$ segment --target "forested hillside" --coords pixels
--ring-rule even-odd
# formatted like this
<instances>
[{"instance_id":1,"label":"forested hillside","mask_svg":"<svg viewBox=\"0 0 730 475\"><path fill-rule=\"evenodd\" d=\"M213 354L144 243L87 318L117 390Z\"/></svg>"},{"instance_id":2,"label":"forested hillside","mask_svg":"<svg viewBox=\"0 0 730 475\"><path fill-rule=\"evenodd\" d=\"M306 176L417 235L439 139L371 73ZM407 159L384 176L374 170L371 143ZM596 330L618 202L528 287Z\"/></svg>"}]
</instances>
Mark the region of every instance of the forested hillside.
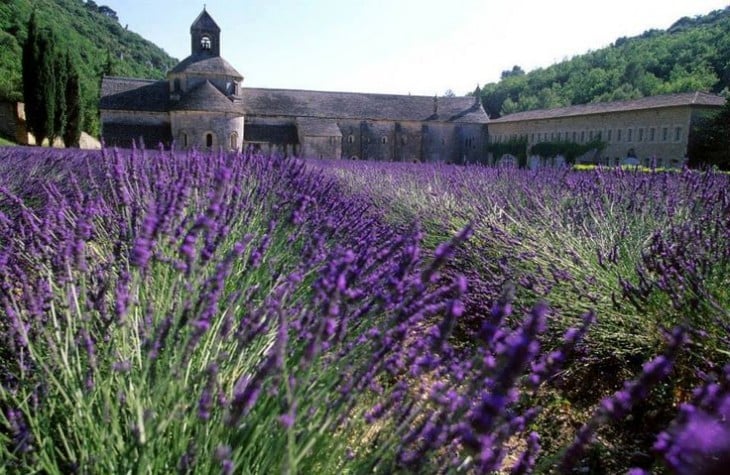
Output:
<instances>
[{"instance_id":1,"label":"forested hillside","mask_svg":"<svg viewBox=\"0 0 730 475\"><path fill-rule=\"evenodd\" d=\"M635 37L617 39L611 46L584 54L562 62L526 73L518 66L503 72L500 82L487 84L481 91L484 106L491 118L526 110L561 107L575 104L630 99L665 93L696 91L727 93L730 86L730 7L694 18L684 17L665 30L649 30Z\"/></svg>"},{"instance_id":2,"label":"forested hillside","mask_svg":"<svg viewBox=\"0 0 730 475\"><path fill-rule=\"evenodd\" d=\"M83 129L91 133L98 133L98 98L101 73L138 77L161 78L177 61L155 45L118 23L116 12L103 5L99 5L93 1L71 0L3 0L0 4L0 100L22 100L21 61L22 46L27 34L27 25L31 12L35 8L40 27L52 29L59 40L61 48L67 48L75 59L81 74L84 111Z\"/></svg>"}]
</instances>

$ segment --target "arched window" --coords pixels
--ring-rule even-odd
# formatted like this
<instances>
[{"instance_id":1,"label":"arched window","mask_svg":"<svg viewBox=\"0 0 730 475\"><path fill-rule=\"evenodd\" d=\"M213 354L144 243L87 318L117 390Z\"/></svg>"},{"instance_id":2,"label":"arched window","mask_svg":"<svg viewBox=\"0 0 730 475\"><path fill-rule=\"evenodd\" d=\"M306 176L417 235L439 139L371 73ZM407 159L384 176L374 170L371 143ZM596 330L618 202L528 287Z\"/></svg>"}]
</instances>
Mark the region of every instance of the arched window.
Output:
<instances>
[{"instance_id":1,"label":"arched window","mask_svg":"<svg viewBox=\"0 0 730 475\"><path fill-rule=\"evenodd\" d=\"M352 144L353 142L354 144L354 135L349 135L348 138L348 143Z\"/></svg>"},{"instance_id":2,"label":"arched window","mask_svg":"<svg viewBox=\"0 0 730 475\"><path fill-rule=\"evenodd\" d=\"M387 137L385 136L384 135L381 139L381 143L384 144L388 143L387 142Z\"/></svg>"},{"instance_id":3,"label":"arched window","mask_svg":"<svg viewBox=\"0 0 730 475\"><path fill-rule=\"evenodd\" d=\"M207 133L205 137L206 148L207 147L209 148L213 146L213 134L211 133Z\"/></svg>"},{"instance_id":4,"label":"arched window","mask_svg":"<svg viewBox=\"0 0 730 475\"><path fill-rule=\"evenodd\" d=\"M230 148L235 151L238 147L238 137L237 132L233 132L230 136Z\"/></svg>"},{"instance_id":5,"label":"arched window","mask_svg":"<svg viewBox=\"0 0 730 475\"><path fill-rule=\"evenodd\" d=\"M201 39L201 48L204 50L210 50L212 46L212 42L209 36L203 36Z\"/></svg>"}]
</instances>

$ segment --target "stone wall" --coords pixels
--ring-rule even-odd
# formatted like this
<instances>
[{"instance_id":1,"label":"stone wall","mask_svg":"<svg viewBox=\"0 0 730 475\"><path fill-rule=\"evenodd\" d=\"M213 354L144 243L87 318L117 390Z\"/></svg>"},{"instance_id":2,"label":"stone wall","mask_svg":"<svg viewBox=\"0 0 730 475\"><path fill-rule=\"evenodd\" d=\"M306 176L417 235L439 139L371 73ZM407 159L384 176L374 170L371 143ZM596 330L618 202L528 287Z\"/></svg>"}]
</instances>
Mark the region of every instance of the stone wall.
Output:
<instances>
[{"instance_id":1,"label":"stone wall","mask_svg":"<svg viewBox=\"0 0 730 475\"><path fill-rule=\"evenodd\" d=\"M341 141L339 137L317 136L306 136L301 139L300 157L305 158L315 158L324 159L337 158L341 156Z\"/></svg>"},{"instance_id":2,"label":"stone wall","mask_svg":"<svg viewBox=\"0 0 730 475\"><path fill-rule=\"evenodd\" d=\"M449 162L454 163L473 162L482 156L487 139L487 131L485 126L480 124L460 124L437 122L424 123L415 121L374 121L340 120L339 125L342 135L342 158L371 160L417 162Z\"/></svg>"},{"instance_id":3,"label":"stone wall","mask_svg":"<svg viewBox=\"0 0 730 475\"><path fill-rule=\"evenodd\" d=\"M597 160L601 163L614 165L632 156L637 158L640 164L649 164L654 157L660 166L678 166L685 162L690 127L693 117L697 117L699 112L713 109L685 106L660 108L538 120L527 120L511 122L490 122L489 127L489 140L498 142L520 137L527 137L528 147L540 142L562 140L586 143L594 139L600 139L608 144Z\"/></svg>"},{"instance_id":4,"label":"stone wall","mask_svg":"<svg viewBox=\"0 0 730 475\"><path fill-rule=\"evenodd\" d=\"M0 136L7 138L21 144L28 144L28 135L25 122L24 104L15 102L0 102Z\"/></svg>"},{"instance_id":5,"label":"stone wall","mask_svg":"<svg viewBox=\"0 0 730 475\"><path fill-rule=\"evenodd\" d=\"M170 114L172 134L177 148L186 149L194 147L200 149L209 148L215 150L222 148L226 150L239 150L242 145L244 134L244 117L229 113L209 112L175 111ZM210 135L210 142L207 140Z\"/></svg>"}]
</instances>

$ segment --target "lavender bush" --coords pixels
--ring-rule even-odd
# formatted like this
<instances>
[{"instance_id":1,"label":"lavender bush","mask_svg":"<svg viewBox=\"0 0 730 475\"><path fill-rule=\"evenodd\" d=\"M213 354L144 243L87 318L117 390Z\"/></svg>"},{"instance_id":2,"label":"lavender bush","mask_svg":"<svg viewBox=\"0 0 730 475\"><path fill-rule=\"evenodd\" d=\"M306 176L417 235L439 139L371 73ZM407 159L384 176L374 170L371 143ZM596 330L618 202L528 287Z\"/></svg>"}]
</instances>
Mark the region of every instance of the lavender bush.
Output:
<instances>
[{"instance_id":1,"label":"lavender bush","mask_svg":"<svg viewBox=\"0 0 730 475\"><path fill-rule=\"evenodd\" d=\"M624 452L648 453L654 433L674 416L673 405L683 401L697 380L696 370L729 361L726 342L730 283L730 181L727 175L684 170L679 173L597 168L583 173L565 169L526 170L434 165L325 161L314 164L337 177L350 191L372 201L394 226L419 216L424 224L426 246L432 246L468 221L474 224L474 237L460 250L444 272L461 271L468 277L469 289L465 298L465 314L456 330L466 347L488 316L484 309L497 299L506 285L512 285L522 310L543 298L549 300L559 318L549 319L544 344L550 349L559 344L559 336L588 310L595 309L598 321L564 373L554 380L555 394L542 392L537 400L554 400L554 409L546 412L548 418L565 421L563 429L554 431L549 450L559 450L569 440L564 436L569 427L589 416L592 407L642 370L642 364L663 350L665 329L680 325L689 330L693 340L677 356L674 375L650 399L631 410L632 424L616 423L604 437L627 439L609 443L623 455L604 454L603 458L627 458Z\"/></svg>"},{"instance_id":2,"label":"lavender bush","mask_svg":"<svg viewBox=\"0 0 730 475\"><path fill-rule=\"evenodd\" d=\"M521 457L515 456L516 473L531 469L539 447L537 435L527 430L537 411L518 409L522 389L536 387L561 367L560 351L541 357L540 339L550 308L538 303L514 329L503 323L513 310L509 294L493 305L478 355L466 359L454 351L449 334L462 314L467 282L461 275L445 279L440 271L473 232L468 226L424 256L418 227L388 227L361 199L344 197L334 180L305 169L301 162L248 155L152 152L86 152L12 149L2 150L0 287L2 307L0 353L3 363L0 397L0 455L5 467L14 472L276 472L329 473L470 467L482 471L504 467L509 454L507 442L524 437L527 445ZM587 326L566 336L565 351L569 350Z\"/></svg>"},{"instance_id":3,"label":"lavender bush","mask_svg":"<svg viewBox=\"0 0 730 475\"><path fill-rule=\"evenodd\" d=\"M0 459L8 472L75 473L252 473L533 472L581 465L580 456L600 429L644 402L683 360L685 347L700 351L705 360L716 362L727 299L724 250L687 238L695 247L683 255L671 245L682 236L721 236L726 230L714 219L727 210L727 182L718 177L685 174L678 181L630 174L550 172L542 176L476 168L317 164L257 155L104 150L100 152L0 148ZM636 380L603 401L559 461L551 441L549 422L539 407L546 392L582 367L593 367L621 343L626 345L617 357L638 356L637 368L622 371ZM679 415L654 452L672 463L673 443L683 447L686 421ZM722 414L722 404L703 400L693 404L707 414ZM703 341L694 324L699 318L718 327ZM698 189L711 206L696 204ZM649 200L675 203L669 210ZM582 205L599 195L601 205ZM682 324L668 336L662 328ZM672 309L662 321L661 307Z\"/></svg>"}]
</instances>

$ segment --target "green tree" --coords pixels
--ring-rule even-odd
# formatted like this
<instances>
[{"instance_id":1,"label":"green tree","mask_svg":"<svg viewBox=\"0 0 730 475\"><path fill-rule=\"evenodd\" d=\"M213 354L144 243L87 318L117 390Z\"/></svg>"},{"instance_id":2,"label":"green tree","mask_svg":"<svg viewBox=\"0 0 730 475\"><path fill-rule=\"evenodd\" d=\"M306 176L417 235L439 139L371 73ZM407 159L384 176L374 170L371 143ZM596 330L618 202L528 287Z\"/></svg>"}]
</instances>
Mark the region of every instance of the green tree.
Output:
<instances>
[{"instance_id":1,"label":"green tree","mask_svg":"<svg viewBox=\"0 0 730 475\"><path fill-rule=\"evenodd\" d=\"M49 137L51 144L58 137L63 137L67 119L66 89L67 77L67 60L68 52L61 54L54 54L52 62L55 85L55 94L54 99L55 105L53 130ZM56 44L55 37L51 39Z\"/></svg>"},{"instance_id":2,"label":"green tree","mask_svg":"<svg viewBox=\"0 0 730 475\"><path fill-rule=\"evenodd\" d=\"M45 116L44 105L46 98L44 90L40 85L38 79L41 73L42 63L41 40L35 10L31 15L28 23L26 40L23 47L22 65L23 93L28 130L34 135L36 142L40 144L47 135L49 129L48 122Z\"/></svg>"},{"instance_id":3,"label":"green tree","mask_svg":"<svg viewBox=\"0 0 730 475\"><path fill-rule=\"evenodd\" d=\"M65 94L66 114L66 122L63 134L63 140L66 147L78 147L81 131L82 112L80 79L78 69L70 54L66 54L66 80L64 90Z\"/></svg>"},{"instance_id":4,"label":"green tree","mask_svg":"<svg viewBox=\"0 0 730 475\"><path fill-rule=\"evenodd\" d=\"M41 102L37 110L39 114L35 121L35 134L37 144L42 145L43 138L51 138L49 145L52 145L52 140L55 136L56 93L57 85L54 66L55 58L55 52L54 43L49 32L45 30L40 33L38 42L39 60L37 82L37 86L41 92L39 95Z\"/></svg>"},{"instance_id":5,"label":"green tree","mask_svg":"<svg viewBox=\"0 0 730 475\"><path fill-rule=\"evenodd\" d=\"M689 166L693 167L708 166L716 166L723 170L730 170L730 98L728 98L724 107L716 114L697 122L691 132L688 147Z\"/></svg>"}]
</instances>

